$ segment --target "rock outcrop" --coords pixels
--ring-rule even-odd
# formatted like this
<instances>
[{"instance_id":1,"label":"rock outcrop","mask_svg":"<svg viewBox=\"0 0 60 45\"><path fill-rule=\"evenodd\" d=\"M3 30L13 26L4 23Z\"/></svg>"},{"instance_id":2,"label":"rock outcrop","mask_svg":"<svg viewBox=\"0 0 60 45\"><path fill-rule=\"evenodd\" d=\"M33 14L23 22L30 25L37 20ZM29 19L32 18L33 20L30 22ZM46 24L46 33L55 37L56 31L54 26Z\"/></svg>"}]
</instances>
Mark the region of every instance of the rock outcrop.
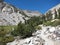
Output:
<instances>
[{"instance_id":1,"label":"rock outcrop","mask_svg":"<svg viewBox=\"0 0 60 45\"><path fill-rule=\"evenodd\" d=\"M57 5L48 10L45 14L46 14L50 12L52 15L51 14L53 20L54 18L55 20L55 16L56 14L58 18L59 16L58 10L60 10L60 4Z\"/></svg>"}]
</instances>

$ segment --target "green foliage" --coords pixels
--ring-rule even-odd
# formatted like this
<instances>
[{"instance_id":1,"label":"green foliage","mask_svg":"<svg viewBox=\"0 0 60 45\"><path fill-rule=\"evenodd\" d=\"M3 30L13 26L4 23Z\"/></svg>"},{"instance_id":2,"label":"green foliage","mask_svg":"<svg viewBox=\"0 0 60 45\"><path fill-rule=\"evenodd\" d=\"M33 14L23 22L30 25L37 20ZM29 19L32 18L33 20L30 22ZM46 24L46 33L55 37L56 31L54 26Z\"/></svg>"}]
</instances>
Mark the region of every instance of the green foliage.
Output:
<instances>
[{"instance_id":1,"label":"green foliage","mask_svg":"<svg viewBox=\"0 0 60 45\"><path fill-rule=\"evenodd\" d=\"M0 43L6 43L14 41L14 37L12 36L6 36L4 37L0 37Z\"/></svg>"},{"instance_id":2,"label":"green foliage","mask_svg":"<svg viewBox=\"0 0 60 45\"><path fill-rule=\"evenodd\" d=\"M18 35L22 37L22 38L31 36L32 34L35 30L36 29L32 26L28 24L24 24L20 22L18 25L17 30L14 30L12 33L12 35L17 36L18 36Z\"/></svg>"},{"instance_id":3,"label":"green foliage","mask_svg":"<svg viewBox=\"0 0 60 45\"><path fill-rule=\"evenodd\" d=\"M27 23L25 24L33 25L31 26L36 26L43 23L43 21L41 17L40 16L38 17L34 17L36 16L33 17L25 22Z\"/></svg>"},{"instance_id":4,"label":"green foliage","mask_svg":"<svg viewBox=\"0 0 60 45\"><path fill-rule=\"evenodd\" d=\"M5 36L7 33L6 29L5 31L3 27L1 27L0 30L0 36Z\"/></svg>"},{"instance_id":5,"label":"green foliage","mask_svg":"<svg viewBox=\"0 0 60 45\"><path fill-rule=\"evenodd\" d=\"M60 25L60 21L59 20L57 21L52 21L54 22L49 21L45 22L44 25L49 26L56 26Z\"/></svg>"},{"instance_id":6,"label":"green foliage","mask_svg":"<svg viewBox=\"0 0 60 45\"><path fill-rule=\"evenodd\" d=\"M10 36L6 37L0 37L0 45L6 45L6 43L14 41L14 40L13 36Z\"/></svg>"},{"instance_id":7,"label":"green foliage","mask_svg":"<svg viewBox=\"0 0 60 45\"><path fill-rule=\"evenodd\" d=\"M18 25L18 26L17 30L13 31L12 34L16 36L17 35L19 35L23 37L27 37L31 36L34 31L36 31L36 28L40 29L40 27L36 27L35 29L35 26L39 26L38 25L43 23L42 19L39 15L39 17L34 17L36 16L32 17L28 20L25 21L25 24L24 24L20 22Z\"/></svg>"},{"instance_id":8,"label":"green foliage","mask_svg":"<svg viewBox=\"0 0 60 45\"><path fill-rule=\"evenodd\" d=\"M5 29L8 33L9 32L13 30L13 28L17 28L17 26L16 25L12 26L0 26L0 31L2 27L2 30L4 27L4 31Z\"/></svg>"},{"instance_id":9,"label":"green foliage","mask_svg":"<svg viewBox=\"0 0 60 45\"><path fill-rule=\"evenodd\" d=\"M52 26L56 26L60 25L60 21L54 21L52 25Z\"/></svg>"},{"instance_id":10,"label":"green foliage","mask_svg":"<svg viewBox=\"0 0 60 45\"><path fill-rule=\"evenodd\" d=\"M59 13L58 18L59 20L60 18L60 7L58 10L58 15Z\"/></svg>"},{"instance_id":11,"label":"green foliage","mask_svg":"<svg viewBox=\"0 0 60 45\"><path fill-rule=\"evenodd\" d=\"M14 29L12 28L17 28L17 26L0 26L0 36L4 36L9 33Z\"/></svg>"},{"instance_id":12,"label":"green foliage","mask_svg":"<svg viewBox=\"0 0 60 45\"><path fill-rule=\"evenodd\" d=\"M25 20L25 24L20 22L17 27L17 29L16 29L12 32L10 33L15 36L28 37L32 35L32 33L36 31L37 28L38 30L42 28L37 25L42 24L43 24L43 23L45 20L45 16L43 16L43 18L39 16L40 17L33 16L35 17L31 17L29 20Z\"/></svg>"},{"instance_id":13,"label":"green foliage","mask_svg":"<svg viewBox=\"0 0 60 45\"><path fill-rule=\"evenodd\" d=\"M44 15L43 14L41 18L43 19L41 19L44 23L46 20L46 16Z\"/></svg>"},{"instance_id":14,"label":"green foliage","mask_svg":"<svg viewBox=\"0 0 60 45\"><path fill-rule=\"evenodd\" d=\"M39 30L42 29L40 26L35 26L35 29Z\"/></svg>"},{"instance_id":15,"label":"green foliage","mask_svg":"<svg viewBox=\"0 0 60 45\"><path fill-rule=\"evenodd\" d=\"M52 14L50 10L48 13L46 13L47 22L48 21L52 19Z\"/></svg>"},{"instance_id":16,"label":"green foliage","mask_svg":"<svg viewBox=\"0 0 60 45\"><path fill-rule=\"evenodd\" d=\"M55 19L59 18L58 17L56 9L55 10Z\"/></svg>"},{"instance_id":17,"label":"green foliage","mask_svg":"<svg viewBox=\"0 0 60 45\"><path fill-rule=\"evenodd\" d=\"M8 29L6 26L0 26L0 45L7 45L5 44L14 40L13 36L9 36L11 35L7 36L7 34L11 32L8 32L13 30L5 30Z\"/></svg>"},{"instance_id":18,"label":"green foliage","mask_svg":"<svg viewBox=\"0 0 60 45\"><path fill-rule=\"evenodd\" d=\"M43 21L41 17L40 16L38 17L34 17L36 16L32 17L28 20L25 20L25 24L20 22L17 27L17 29L16 29L12 32L10 33L15 36L28 37L32 35L32 33L36 31L36 29L42 29L39 27L37 27L38 25L43 23ZM35 29L35 27L36 27L36 28Z\"/></svg>"},{"instance_id":19,"label":"green foliage","mask_svg":"<svg viewBox=\"0 0 60 45\"><path fill-rule=\"evenodd\" d=\"M11 32L11 35L16 36L20 35L18 34L20 33L16 31L18 30L15 30Z\"/></svg>"},{"instance_id":20,"label":"green foliage","mask_svg":"<svg viewBox=\"0 0 60 45\"><path fill-rule=\"evenodd\" d=\"M49 21L48 21L44 23L43 24L47 26L51 26L53 22Z\"/></svg>"}]
</instances>

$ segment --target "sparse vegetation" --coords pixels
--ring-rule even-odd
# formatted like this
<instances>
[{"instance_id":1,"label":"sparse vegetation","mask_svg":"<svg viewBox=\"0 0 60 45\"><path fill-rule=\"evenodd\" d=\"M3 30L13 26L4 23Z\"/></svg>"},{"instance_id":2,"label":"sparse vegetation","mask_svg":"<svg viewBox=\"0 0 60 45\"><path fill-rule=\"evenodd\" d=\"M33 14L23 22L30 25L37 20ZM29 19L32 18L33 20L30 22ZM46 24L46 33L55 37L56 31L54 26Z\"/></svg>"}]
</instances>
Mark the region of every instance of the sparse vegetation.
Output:
<instances>
[{"instance_id":1,"label":"sparse vegetation","mask_svg":"<svg viewBox=\"0 0 60 45\"><path fill-rule=\"evenodd\" d=\"M0 45L6 45L6 43L14 41L14 37L12 36L7 36L3 37L0 37Z\"/></svg>"},{"instance_id":2,"label":"sparse vegetation","mask_svg":"<svg viewBox=\"0 0 60 45\"><path fill-rule=\"evenodd\" d=\"M36 29L32 26L27 24L19 23L18 26L17 30L14 30L11 34L15 36L17 36L17 35L22 37L23 38L31 36L32 34L35 30Z\"/></svg>"},{"instance_id":3,"label":"sparse vegetation","mask_svg":"<svg viewBox=\"0 0 60 45\"><path fill-rule=\"evenodd\" d=\"M7 45L5 44L14 40L14 37L9 35L9 33L13 30L5 30L7 29L11 29L9 28L4 26L0 26L0 44L3 45Z\"/></svg>"},{"instance_id":4,"label":"sparse vegetation","mask_svg":"<svg viewBox=\"0 0 60 45\"><path fill-rule=\"evenodd\" d=\"M52 12L50 10L47 14L46 12L46 20L48 21L52 20Z\"/></svg>"},{"instance_id":5,"label":"sparse vegetation","mask_svg":"<svg viewBox=\"0 0 60 45\"><path fill-rule=\"evenodd\" d=\"M35 29L39 30L42 29L40 26L36 26Z\"/></svg>"},{"instance_id":6,"label":"sparse vegetation","mask_svg":"<svg viewBox=\"0 0 60 45\"><path fill-rule=\"evenodd\" d=\"M49 26L55 26L60 25L60 20L56 21L52 21L54 22L49 21L45 22L44 25Z\"/></svg>"},{"instance_id":7,"label":"sparse vegetation","mask_svg":"<svg viewBox=\"0 0 60 45\"><path fill-rule=\"evenodd\" d=\"M40 17L33 17L30 19L25 21L25 24L20 22L17 27L17 29L10 33L15 36L17 36L18 35L24 37L28 37L32 35L32 33L36 31L36 29L40 29L42 28L38 27L38 25L43 23L43 22Z\"/></svg>"},{"instance_id":8,"label":"sparse vegetation","mask_svg":"<svg viewBox=\"0 0 60 45\"><path fill-rule=\"evenodd\" d=\"M60 7L58 10L58 19L60 19Z\"/></svg>"},{"instance_id":9,"label":"sparse vegetation","mask_svg":"<svg viewBox=\"0 0 60 45\"><path fill-rule=\"evenodd\" d=\"M0 37L0 42L5 43L11 42L15 39L14 38L13 36L6 36L4 37Z\"/></svg>"}]
</instances>

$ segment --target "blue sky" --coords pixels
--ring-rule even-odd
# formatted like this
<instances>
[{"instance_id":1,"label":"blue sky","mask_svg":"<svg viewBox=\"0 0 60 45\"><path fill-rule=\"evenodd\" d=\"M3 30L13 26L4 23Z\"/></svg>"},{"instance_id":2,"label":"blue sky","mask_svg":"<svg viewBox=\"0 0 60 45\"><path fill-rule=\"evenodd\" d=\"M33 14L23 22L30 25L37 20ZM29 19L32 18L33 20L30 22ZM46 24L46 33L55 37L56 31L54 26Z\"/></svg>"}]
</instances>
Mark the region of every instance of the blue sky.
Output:
<instances>
[{"instance_id":1,"label":"blue sky","mask_svg":"<svg viewBox=\"0 0 60 45\"><path fill-rule=\"evenodd\" d=\"M44 13L51 8L56 5L60 3L60 0L6 0L4 1L13 5L18 8L26 10L31 10L35 11L35 10L40 12L43 13Z\"/></svg>"}]
</instances>

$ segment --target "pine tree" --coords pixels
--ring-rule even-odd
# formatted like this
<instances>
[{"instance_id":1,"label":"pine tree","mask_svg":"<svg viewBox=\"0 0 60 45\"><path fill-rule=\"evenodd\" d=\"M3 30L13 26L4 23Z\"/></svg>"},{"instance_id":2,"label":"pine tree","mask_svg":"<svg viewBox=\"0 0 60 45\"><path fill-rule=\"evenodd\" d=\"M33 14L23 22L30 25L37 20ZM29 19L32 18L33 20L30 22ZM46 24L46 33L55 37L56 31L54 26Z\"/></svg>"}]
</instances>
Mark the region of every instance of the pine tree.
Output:
<instances>
[{"instance_id":1,"label":"pine tree","mask_svg":"<svg viewBox=\"0 0 60 45\"><path fill-rule=\"evenodd\" d=\"M49 20L53 19L52 18L52 13L53 12L49 11L49 18L50 16Z\"/></svg>"},{"instance_id":2,"label":"pine tree","mask_svg":"<svg viewBox=\"0 0 60 45\"><path fill-rule=\"evenodd\" d=\"M47 21L46 20L45 18L46 18L44 14L43 13L42 18L43 22Z\"/></svg>"},{"instance_id":3,"label":"pine tree","mask_svg":"<svg viewBox=\"0 0 60 45\"><path fill-rule=\"evenodd\" d=\"M47 14L46 12L46 16L47 20L51 20L52 18L52 14L50 10Z\"/></svg>"},{"instance_id":4,"label":"pine tree","mask_svg":"<svg viewBox=\"0 0 60 45\"><path fill-rule=\"evenodd\" d=\"M59 18L58 17L56 9L55 10L55 19Z\"/></svg>"},{"instance_id":5,"label":"pine tree","mask_svg":"<svg viewBox=\"0 0 60 45\"><path fill-rule=\"evenodd\" d=\"M60 19L60 7L58 10L58 16L59 14L58 19Z\"/></svg>"}]
</instances>

